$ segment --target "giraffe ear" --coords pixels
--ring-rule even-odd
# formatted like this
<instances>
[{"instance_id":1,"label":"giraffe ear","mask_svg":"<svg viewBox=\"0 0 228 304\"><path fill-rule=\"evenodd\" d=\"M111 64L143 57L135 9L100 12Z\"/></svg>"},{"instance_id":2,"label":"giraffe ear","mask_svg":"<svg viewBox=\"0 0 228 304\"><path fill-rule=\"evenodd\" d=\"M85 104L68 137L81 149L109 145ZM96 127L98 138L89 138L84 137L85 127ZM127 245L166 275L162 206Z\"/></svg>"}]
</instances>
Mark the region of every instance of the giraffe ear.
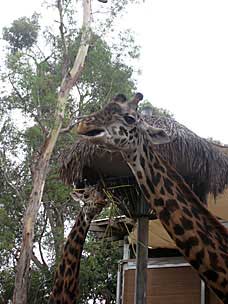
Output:
<instances>
[{"instance_id":1,"label":"giraffe ear","mask_svg":"<svg viewBox=\"0 0 228 304\"><path fill-rule=\"evenodd\" d=\"M147 131L150 137L152 144L156 145L163 144L171 142L171 139L166 132L162 129L158 128L154 128L150 126L149 125Z\"/></svg>"}]
</instances>

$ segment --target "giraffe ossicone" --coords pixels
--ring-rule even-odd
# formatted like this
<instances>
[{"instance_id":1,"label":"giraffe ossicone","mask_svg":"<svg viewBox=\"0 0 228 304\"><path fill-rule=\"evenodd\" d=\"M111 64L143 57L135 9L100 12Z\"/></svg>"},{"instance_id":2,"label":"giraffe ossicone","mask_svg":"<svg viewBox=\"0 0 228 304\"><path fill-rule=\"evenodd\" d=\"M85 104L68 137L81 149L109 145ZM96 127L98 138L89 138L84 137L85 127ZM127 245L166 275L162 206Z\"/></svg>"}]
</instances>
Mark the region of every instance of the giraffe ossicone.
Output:
<instances>
[{"instance_id":1,"label":"giraffe ossicone","mask_svg":"<svg viewBox=\"0 0 228 304\"><path fill-rule=\"evenodd\" d=\"M106 149L115 151L116 150L120 151L133 173L146 200L154 211L186 259L198 273L207 284L224 303L228 303L228 231L207 209L200 201L183 179L154 149L154 145L167 143L171 140L167 134L161 129L154 128L146 123L138 112L137 107L138 103L141 99L142 95L136 95L133 99L129 101L120 94L115 97L101 110L82 119L76 128L79 135L86 137L92 142L99 144Z\"/></svg>"}]
</instances>

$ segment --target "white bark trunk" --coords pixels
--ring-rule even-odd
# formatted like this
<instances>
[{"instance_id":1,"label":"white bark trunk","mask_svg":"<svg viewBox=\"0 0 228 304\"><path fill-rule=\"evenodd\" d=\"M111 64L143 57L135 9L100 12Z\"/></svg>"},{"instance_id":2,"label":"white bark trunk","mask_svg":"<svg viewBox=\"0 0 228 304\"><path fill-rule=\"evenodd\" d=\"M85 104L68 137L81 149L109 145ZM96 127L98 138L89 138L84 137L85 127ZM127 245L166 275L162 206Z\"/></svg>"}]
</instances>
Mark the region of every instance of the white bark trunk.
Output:
<instances>
[{"instance_id":1,"label":"white bark trunk","mask_svg":"<svg viewBox=\"0 0 228 304\"><path fill-rule=\"evenodd\" d=\"M23 233L20 255L17 266L15 281L15 285L13 297L13 304L27 304L27 294L28 278L33 244L34 232L34 228L42 196L49 165L50 159L61 129L65 111L65 109L70 90L80 77L88 50L89 47L91 30L90 28L91 22L91 0L83 0L83 22L81 42L74 64L70 72L63 78L58 96L56 108L54 125L42 148L34 173L32 193L31 192L27 208L24 216Z\"/></svg>"}]
</instances>

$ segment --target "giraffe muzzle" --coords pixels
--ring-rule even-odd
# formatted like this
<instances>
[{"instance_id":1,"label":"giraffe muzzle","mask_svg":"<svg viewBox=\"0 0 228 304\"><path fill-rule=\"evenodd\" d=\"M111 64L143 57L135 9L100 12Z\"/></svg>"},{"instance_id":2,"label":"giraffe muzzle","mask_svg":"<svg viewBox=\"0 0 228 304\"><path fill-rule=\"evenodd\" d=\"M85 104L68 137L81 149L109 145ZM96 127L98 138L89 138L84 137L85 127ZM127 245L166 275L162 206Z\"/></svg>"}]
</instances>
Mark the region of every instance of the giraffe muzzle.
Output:
<instances>
[{"instance_id":1,"label":"giraffe muzzle","mask_svg":"<svg viewBox=\"0 0 228 304\"><path fill-rule=\"evenodd\" d=\"M105 133L106 132L102 129L95 126L87 125L86 123L80 122L78 125L76 130L79 135L82 135L88 137L102 137Z\"/></svg>"}]
</instances>

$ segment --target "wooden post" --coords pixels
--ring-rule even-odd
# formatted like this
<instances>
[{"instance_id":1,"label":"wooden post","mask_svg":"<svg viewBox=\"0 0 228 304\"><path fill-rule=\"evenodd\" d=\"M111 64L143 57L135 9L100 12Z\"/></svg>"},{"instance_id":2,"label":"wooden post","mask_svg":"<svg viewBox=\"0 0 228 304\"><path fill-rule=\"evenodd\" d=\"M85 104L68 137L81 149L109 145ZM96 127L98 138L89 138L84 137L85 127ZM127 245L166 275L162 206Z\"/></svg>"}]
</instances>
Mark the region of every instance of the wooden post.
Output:
<instances>
[{"instance_id":1,"label":"wooden post","mask_svg":"<svg viewBox=\"0 0 228 304\"><path fill-rule=\"evenodd\" d=\"M123 260L125 260L129 259L130 255L129 246L130 248L128 240L128 236L125 236L124 238L123 253Z\"/></svg>"},{"instance_id":2,"label":"wooden post","mask_svg":"<svg viewBox=\"0 0 228 304\"><path fill-rule=\"evenodd\" d=\"M137 236L136 255L137 253L136 260L136 267L135 288L135 294L134 303L137 304L146 304L146 299L147 277L147 270L148 248L148 226L149 220L148 216L142 216L137 219Z\"/></svg>"}]
</instances>

